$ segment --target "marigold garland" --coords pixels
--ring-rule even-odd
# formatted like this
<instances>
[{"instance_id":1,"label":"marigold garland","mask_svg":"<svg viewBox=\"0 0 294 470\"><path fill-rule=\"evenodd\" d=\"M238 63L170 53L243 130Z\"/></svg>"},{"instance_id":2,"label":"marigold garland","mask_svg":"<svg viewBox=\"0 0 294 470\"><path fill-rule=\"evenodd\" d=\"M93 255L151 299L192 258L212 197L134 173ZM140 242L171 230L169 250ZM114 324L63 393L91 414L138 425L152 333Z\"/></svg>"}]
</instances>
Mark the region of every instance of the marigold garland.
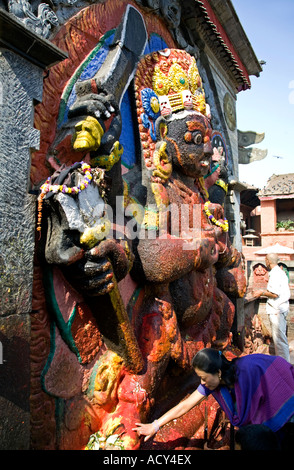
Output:
<instances>
[{"instance_id":1,"label":"marigold garland","mask_svg":"<svg viewBox=\"0 0 294 470\"><path fill-rule=\"evenodd\" d=\"M55 185L50 184L51 177L48 177L47 181L40 188L41 193L38 198L38 210L37 231L41 232L42 207L44 196L49 192L57 193L60 192L75 195L79 193L83 190L86 189L88 185L92 180L91 167L90 165L81 161L81 168L85 176L84 180L76 186L72 187L69 187L65 185Z\"/></svg>"},{"instance_id":2,"label":"marigold garland","mask_svg":"<svg viewBox=\"0 0 294 470\"><path fill-rule=\"evenodd\" d=\"M229 228L229 225L227 219L224 219L224 223L221 222L214 217L211 213L208 208L211 203L212 202L208 201L204 204L204 210L209 220L216 225L220 227L221 227L224 232L228 232Z\"/></svg>"},{"instance_id":3,"label":"marigold garland","mask_svg":"<svg viewBox=\"0 0 294 470\"><path fill-rule=\"evenodd\" d=\"M40 189L42 194L43 193L54 192L55 193L59 192L71 194L77 194L81 191L86 188L91 181L92 180L91 167L90 165L83 162L81 162L81 168L85 175L85 179L77 186L71 187L69 187L65 185L54 185L49 184L50 180L50 176L47 180L46 183L43 184Z\"/></svg>"}]
</instances>

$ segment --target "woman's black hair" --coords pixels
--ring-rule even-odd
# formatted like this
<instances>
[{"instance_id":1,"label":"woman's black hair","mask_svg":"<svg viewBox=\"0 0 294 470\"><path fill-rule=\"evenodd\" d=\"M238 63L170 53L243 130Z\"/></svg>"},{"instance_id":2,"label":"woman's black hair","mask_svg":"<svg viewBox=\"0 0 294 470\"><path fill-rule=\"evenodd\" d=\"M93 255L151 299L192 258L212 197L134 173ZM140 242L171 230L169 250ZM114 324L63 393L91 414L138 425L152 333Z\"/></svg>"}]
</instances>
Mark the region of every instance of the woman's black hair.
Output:
<instances>
[{"instance_id":1,"label":"woman's black hair","mask_svg":"<svg viewBox=\"0 0 294 470\"><path fill-rule=\"evenodd\" d=\"M236 359L229 361L220 351L210 348L206 348L199 351L194 357L192 363L193 368L196 368L204 372L212 374L216 374L220 369L221 373L221 378L227 386L232 386L235 382L235 366Z\"/></svg>"}]
</instances>

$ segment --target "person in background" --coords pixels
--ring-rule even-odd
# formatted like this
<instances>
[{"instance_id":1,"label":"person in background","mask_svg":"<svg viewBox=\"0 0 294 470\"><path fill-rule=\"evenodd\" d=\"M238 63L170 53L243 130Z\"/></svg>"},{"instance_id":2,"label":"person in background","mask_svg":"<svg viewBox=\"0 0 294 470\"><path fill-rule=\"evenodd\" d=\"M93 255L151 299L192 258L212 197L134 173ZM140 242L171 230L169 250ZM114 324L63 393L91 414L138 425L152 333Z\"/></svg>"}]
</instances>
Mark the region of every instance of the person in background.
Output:
<instances>
[{"instance_id":1,"label":"person in background","mask_svg":"<svg viewBox=\"0 0 294 470\"><path fill-rule=\"evenodd\" d=\"M294 367L281 357L262 354L255 354L239 357L229 361L222 352L211 348L206 348L199 351L193 359L192 365L201 382L197 389L187 398L151 423L136 423L135 431L140 435L145 436L144 441L149 439L164 425L182 416L202 401L206 397L212 394L230 421L232 425L241 428L248 425L265 425L273 431L281 442L285 438L284 427L286 423L294 421Z\"/></svg>"},{"instance_id":2,"label":"person in background","mask_svg":"<svg viewBox=\"0 0 294 470\"><path fill-rule=\"evenodd\" d=\"M290 291L288 277L278 264L279 261L278 254L267 254L265 260L267 268L269 271L269 279L266 290L259 290L255 292L255 297L267 297L266 312L269 316L272 332L272 336L275 349L275 354L282 357L290 363L290 357L289 346L287 336L287 316L289 309L289 305Z\"/></svg>"}]
</instances>

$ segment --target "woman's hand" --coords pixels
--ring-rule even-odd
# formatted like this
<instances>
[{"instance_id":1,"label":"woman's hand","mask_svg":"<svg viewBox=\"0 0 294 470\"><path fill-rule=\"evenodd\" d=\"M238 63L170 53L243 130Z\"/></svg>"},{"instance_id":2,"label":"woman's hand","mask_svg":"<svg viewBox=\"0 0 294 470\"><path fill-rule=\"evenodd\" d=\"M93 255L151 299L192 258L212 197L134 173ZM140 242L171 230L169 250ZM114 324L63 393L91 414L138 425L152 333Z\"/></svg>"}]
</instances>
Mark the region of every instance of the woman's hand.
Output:
<instances>
[{"instance_id":1,"label":"woman's hand","mask_svg":"<svg viewBox=\"0 0 294 470\"><path fill-rule=\"evenodd\" d=\"M205 397L196 389L192 394L167 412L157 420L154 420L153 423L149 423L145 424L141 423L135 423L137 427L132 430L137 432L139 436L145 436L144 441L146 441L152 437L155 433L159 431L160 427L163 426L171 421L180 417L186 413L196 405L200 403Z\"/></svg>"},{"instance_id":2,"label":"woman's hand","mask_svg":"<svg viewBox=\"0 0 294 470\"><path fill-rule=\"evenodd\" d=\"M141 435L145 436L144 441L146 441L149 439L157 432L156 428L153 423L149 423L145 424L141 423L135 423L137 427L132 430L137 432L140 437Z\"/></svg>"}]
</instances>

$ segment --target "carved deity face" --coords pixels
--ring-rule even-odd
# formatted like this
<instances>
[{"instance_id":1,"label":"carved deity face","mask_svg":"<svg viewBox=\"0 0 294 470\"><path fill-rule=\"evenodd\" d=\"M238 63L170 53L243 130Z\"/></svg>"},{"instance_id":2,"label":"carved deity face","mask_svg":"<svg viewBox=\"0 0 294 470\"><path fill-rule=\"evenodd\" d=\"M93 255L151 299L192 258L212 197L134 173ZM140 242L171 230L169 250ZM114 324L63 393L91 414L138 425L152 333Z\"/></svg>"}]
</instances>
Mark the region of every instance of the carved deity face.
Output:
<instances>
[{"instance_id":1,"label":"carved deity face","mask_svg":"<svg viewBox=\"0 0 294 470\"><path fill-rule=\"evenodd\" d=\"M188 113L183 112L178 114L175 119L171 120L167 123L168 128L167 139L169 143L169 153L171 152L173 164L179 170L186 175L195 178L203 177L208 173L212 155L212 148L210 140L210 128L208 123L204 116L199 113L194 112Z\"/></svg>"},{"instance_id":2,"label":"carved deity face","mask_svg":"<svg viewBox=\"0 0 294 470\"><path fill-rule=\"evenodd\" d=\"M75 125L75 133L73 137L73 148L79 151L86 150L90 151L91 150L95 150L99 147L103 133L103 129L99 123L94 117L88 116L86 119L81 121Z\"/></svg>"},{"instance_id":3,"label":"carved deity face","mask_svg":"<svg viewBox=\"0 0 294 470\"><path fill-rule=\"evenodd\" d=\"M180 23L181 13L181 6L179 1L177 0L170 0L168 1L164 0L160 0L160 8L164 17L172 28L176 28L178 27Z\"/></svg>"}]
</instances>

